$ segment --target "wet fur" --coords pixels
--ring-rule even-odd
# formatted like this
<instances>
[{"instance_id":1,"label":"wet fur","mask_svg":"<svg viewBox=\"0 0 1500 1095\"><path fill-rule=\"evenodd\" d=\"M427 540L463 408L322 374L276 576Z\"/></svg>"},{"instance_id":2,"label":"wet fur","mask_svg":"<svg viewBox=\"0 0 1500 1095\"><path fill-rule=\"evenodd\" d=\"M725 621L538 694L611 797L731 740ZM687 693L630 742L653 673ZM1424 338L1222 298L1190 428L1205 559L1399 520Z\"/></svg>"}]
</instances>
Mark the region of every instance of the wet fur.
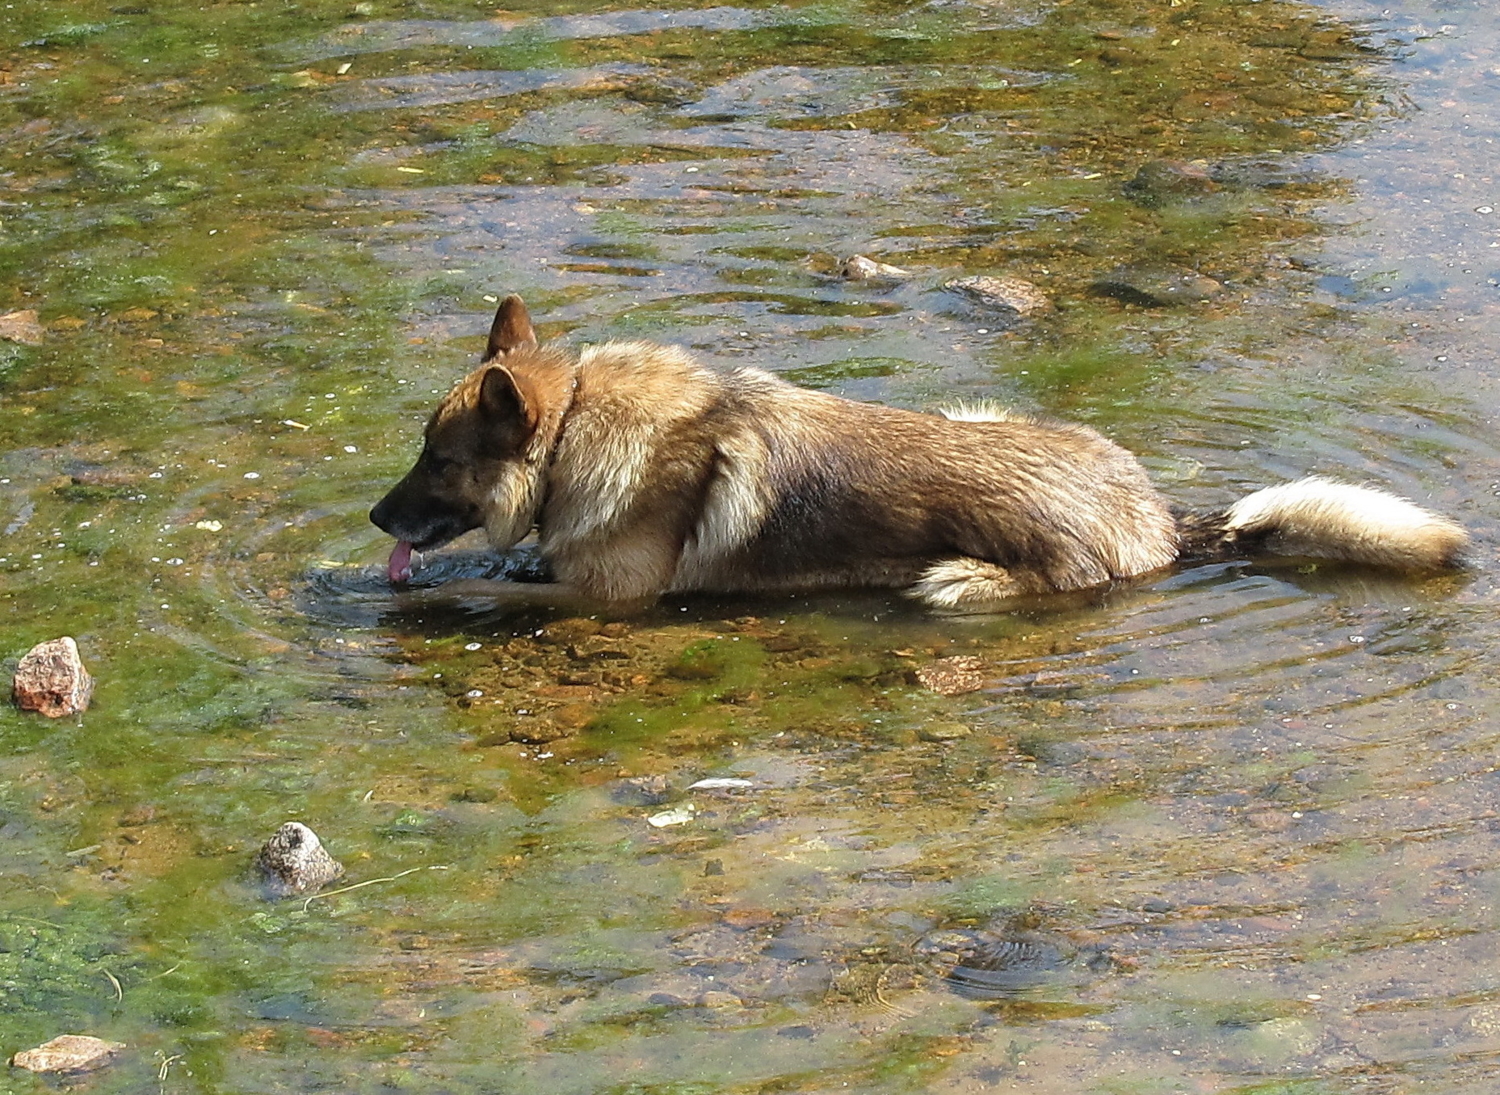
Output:
<instances>
[{"instance_id":1,"label":"wet fur","mask_svg":"<svg viewBox=\"0 0 1500 1095\"><path fill-rule=\"evenodd\" d=\"M793 386L761 370L709 371L680 349L643 342L613 342L574 354L538 345L523 303L510 296L499 307L483 364L454 387L434 412L416 466L370 513L377 526L422 550L482 526L495 548L508 548L534 528L555 576L567 588L599 601L641 601L669 591L787 590L849 586L902 587L929 605L950 610L982 609L1018 595L1077 590L1150 573L1183 558L1275 551L1427 572L1457 565L1468 538L1460 526L1385 492L1314 478L1257 491L1222 512L1174 514L1132 455L1085 426L1036 419L984 405L931 415L851 401Z\"/></svg>"}]
</instances>

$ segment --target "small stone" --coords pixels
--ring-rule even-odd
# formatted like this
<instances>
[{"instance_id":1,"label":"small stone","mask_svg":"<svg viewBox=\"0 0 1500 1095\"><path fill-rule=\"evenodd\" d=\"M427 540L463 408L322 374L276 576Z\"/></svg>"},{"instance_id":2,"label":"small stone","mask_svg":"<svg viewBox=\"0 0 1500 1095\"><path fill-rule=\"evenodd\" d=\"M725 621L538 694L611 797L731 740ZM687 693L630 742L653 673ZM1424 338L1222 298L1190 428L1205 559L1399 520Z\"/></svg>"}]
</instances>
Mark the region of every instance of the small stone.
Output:
<instances>
[{"instance_id":1,"label":"small stone","mask_svg":"<svg viewBox=\"0 0 1500 1095\"><path fill-rule=\"evenodd\" d=\"M971 728L964 724L956 722L938 722L926 724L918 730L918 736L920 740L928 742L939 743L949 742L969 737L972 733Z\"/></svg>"},{"instance_id":2,"label":"small stone","mask_svg":"<svg viewBox=\"0 0 1500 1095\"><path fill-rule=\"evenodd\" d=\"M557 725L571 733L585 729L598 713L593 705L582 702L567 704L552 712L551 718Z\"/></svg>"},{"instance_id":3,"label":"small stone","mask_svg":"<svg viewBox=\"0 0 1500 1095\"><path fill-rule=\"evenodd\" d=\"M694 819L696 808L688 802L650 816L646 820L653 828L664 828L689 823Z\"/></svg>"},{"instance_id":4,"label":"small stone","mask_svg":"<svg viewBox=\"0 0 1500 1095\"><path fill-rule=\"evenodd\" d=\"M911 277L911 271L857 254L844 260L839 266L839 275L847 280L863 281L874 280L897 280Z\"/></svg>"},{"instance_id":5,"label":"small stone","mask_svg":"<svg viewBox=\"0 0 1500 1095\"><path fill-rule=\"evenodd\" d=\"M1036 673L1025 686L1027 692L1035 696L1052 697L1073 694L1080 690L1084 682L1076 675L1054 671L1044 671Z\"/></svg>"},{"instance_id":6,"label":"small stone","mask_svg":"<svg viewBox=\"0 0 1500 1095\"><path fill-rule=\"evenodd\" d=\"M315 892L344 873L344 867L333 859L310 828L298 822L287 822L276 831L261 849L256 861L271 897L281 897Z\"/></svg>"},{"instance_id":7,"label":"small stone","mask_svg":"<svg viewBox=\"0 0 1500 1095\"><path fill-rule=\"evenodd\" d=\"M568 656L576 661L598 661L627 659L629 654L619 641L601 633L600 635L584 637L568 645Z\"/></svg>"},{"instance_id":8,"label":"small stone","mask_svg":"<svg viewBox=\"0 0 1500 1095\"><path fill-rule=\"evenodd\" d=\"M731 790L748 789L754 786L754 782L749 779L730 777L712 777L699 780L689 785L687 790Z\"/></svg>"},{"instance_id":9,"label":"small stone","mask_svg":"<svg viewBox=\"0 0 1500 1095\"><path fill-rule=\"evenodd\" d=\"M0 315L0 339L6 340L29 346L42 346L44 333L35 310L27 309Z\"/></svg>"},{"instance_id":10,"label":"small stone","mask_svg":"<svg viewBox=\"0 0 1500 1095\"><path fill-rule=\"evenodd\" d=\"M937 660L915 670L916 681L930 690L948 696L964 694L977 691L985 686L986 680L982 673L984 663L980 658L970 655L961 655Z\"/></svg>"},{"instance_id":11,"label":"small stone","mask_svg":"<svg viewBox=\"0 0 1500 1095\"><path fill-rule=\"evenodd\" d=\"M1197 303L1214 298L1225 290L1220 282L1189 269L1151 264L1124 265L1096 279L1092 287L1094 292L1130 303L1152 307L1161 307Z\"/></svg>"},{"instance_id":12,"label":"small stone","mask_svg":"<svg viewBox=\"0 0 1500 1095\"><path fill-rule=\"evenodd\" d=\"M1270 1019L1252 1028L1253 1042L1272 1051L1279 1058L1283 1056L1301 1057L1315 1052L1324 1041L1324 1034L1316 1025L1307 1020L1288 1016Z\"/></svg>"},{"instance_id":13,"label":"small stone","mask_svg":"<svg viewBox=\"0 0 1500 1095\"><path fill-rule=\"evenodd\" d=\"M96 1070L108 1064L117 1053L126 1047L123 1043L110 1042L88 1035L61 1035L38 1047L15 1054L10 1063L15 1067L35 1073L78 1073Z\"/></svg>"},{"instance_id":14,"label":"small stone","mask_svg":"<svg viewBox=\"0 0 1500 1095\"><path fill-rule=\"evenodd\" d=\"M714 1009L735 1008L743 1005L743 1001L732 993L714 990L710 990L700 994L695 1002L698 1007Z\"/></svg>"},{"instance_id":15,"label":"small stone","mask_svg":"<svg viewBox=\"0 0 1500 1095\"><path fill-rule=\"evenodd\" d=\"M64 637L36 645L19 662L14 676L13 693L17 703L24 710L37 711L50 718L80 713L88 708L93 688L93 680L83 665L74 638Z\"/></svg>"},{"instance_id":16,"label":"small stone","mask_svg":"<svg viewBox=\"0 0 1500 1095\"><path fill-rule=\"evenodd\" d=\"M623 778L615 786L613 797L623 803L652 806L661 805L670 797L671 790L669 782L663 774Z\"/></svg>"},{"instance_id":17,"label":"small stone","mask_svg":"<svg viewBox=\"0 0 1500 1095\"><path fill-rule=\"evenodd\" d=\"M549 721L536 721L519 724L510 730L510 740L520 743L531 745L546 745L573 735L576 731L558 723Z\"/></svg>"},{"instance_id":18,"label":"small stone","mask_svg":"<svg viewBox=\"0 0 1500 1095\"><path fill-rule=\"evenodd\" d=\"M980 275L955 279L946 282L943 288L960 293L969 299L999 314L1001 320L1016 321L1050 313L1055 309L1049 298L1035 284L1016 277Z\"/></svg>"},{"instance_id":19,"label":"small stone","mask_svg":"<svg viewBox=\"0 0 1500 1095\"><path fill-rule=\"evenodd\" d=\"M540 642L561 646L567 646L600 633L603 626L598 620L582 617L572 617L551 622L545 626L537 637Z\"/></svg>"},{"instance_id":20,"label":"small stone","mask_svg":"<svg viewBox=\"0 0 1500 1095\"><path fill-rule=\"evenodd\" d=\"M1158 208L1172 203L1185 201L1216 192L1219 188L1208 166L1202 163L1163 159L1150 161L1141 165L1134 177L1124 184L1124 191L1130 199L1147 208Z\"/></svg>"}]
</instances>

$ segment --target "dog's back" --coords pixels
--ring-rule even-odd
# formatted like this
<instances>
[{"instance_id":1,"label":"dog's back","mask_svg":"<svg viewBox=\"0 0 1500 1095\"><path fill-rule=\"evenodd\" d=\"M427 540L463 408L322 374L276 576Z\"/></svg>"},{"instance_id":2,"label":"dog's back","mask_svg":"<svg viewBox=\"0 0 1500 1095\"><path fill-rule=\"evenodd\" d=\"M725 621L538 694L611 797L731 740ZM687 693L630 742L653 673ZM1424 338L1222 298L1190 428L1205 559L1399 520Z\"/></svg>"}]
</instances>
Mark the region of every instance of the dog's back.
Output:
<instances>
[{"instance_id":1,"label":"dog's back","mask_svg":"<svg viewBox=\"0 0 1500 1095\"><path fill-rule=\"evenodd\" d=\"M558 449L540 528L559 577L620 588L727 589L910 584L936 560L951 556L976 556L1025 576L1028 590L1071 589L1147 572L1169 563L1176 555L1175 522L1131 455L1086 427L1021 419L962 421L850 401L793 386L760 370L709 371L674 349L628 342L585 351L579 362L577 395Z\"/></svg>"}]
</instances>

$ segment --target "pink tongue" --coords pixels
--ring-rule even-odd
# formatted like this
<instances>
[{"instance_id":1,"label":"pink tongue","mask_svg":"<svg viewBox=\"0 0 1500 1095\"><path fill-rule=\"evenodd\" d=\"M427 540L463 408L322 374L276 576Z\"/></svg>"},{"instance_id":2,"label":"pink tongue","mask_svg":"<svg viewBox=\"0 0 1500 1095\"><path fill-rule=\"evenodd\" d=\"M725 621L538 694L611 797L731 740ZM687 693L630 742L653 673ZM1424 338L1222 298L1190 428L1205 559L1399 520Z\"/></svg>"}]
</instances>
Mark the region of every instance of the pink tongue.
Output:
<instances>
[{"instance_id":1,"label":"pink tongue","mask_svg":"<svg viewBox=\"0 0 1500 1095\"><path fill-rule=\"evenodd\" d=\"M406 541L399 541L390 556L388 566L389 580L395 584L404 583L410 580L412 574L411 567L411 560L413 545Z\"/></svg>"}]
</instances>

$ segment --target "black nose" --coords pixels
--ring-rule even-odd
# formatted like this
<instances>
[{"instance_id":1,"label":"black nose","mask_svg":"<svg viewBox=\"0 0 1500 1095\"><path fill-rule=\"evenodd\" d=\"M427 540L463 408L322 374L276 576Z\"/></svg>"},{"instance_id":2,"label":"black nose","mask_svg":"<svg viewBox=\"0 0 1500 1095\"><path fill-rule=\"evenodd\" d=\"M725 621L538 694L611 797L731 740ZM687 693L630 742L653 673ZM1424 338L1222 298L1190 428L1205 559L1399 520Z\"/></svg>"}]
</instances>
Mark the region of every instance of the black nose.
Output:
<instances>
[{"instance_id":1,"label":"black nose","mask_svg":"<svg viewBox=\"0 0 1500 1095\"><path fill-rule=\"evenodd\" d=\"M369 520L384 532L393 535L390 527L391 511L392 507L389 494L369 510Z\"/></svg>"}]
</instances>

